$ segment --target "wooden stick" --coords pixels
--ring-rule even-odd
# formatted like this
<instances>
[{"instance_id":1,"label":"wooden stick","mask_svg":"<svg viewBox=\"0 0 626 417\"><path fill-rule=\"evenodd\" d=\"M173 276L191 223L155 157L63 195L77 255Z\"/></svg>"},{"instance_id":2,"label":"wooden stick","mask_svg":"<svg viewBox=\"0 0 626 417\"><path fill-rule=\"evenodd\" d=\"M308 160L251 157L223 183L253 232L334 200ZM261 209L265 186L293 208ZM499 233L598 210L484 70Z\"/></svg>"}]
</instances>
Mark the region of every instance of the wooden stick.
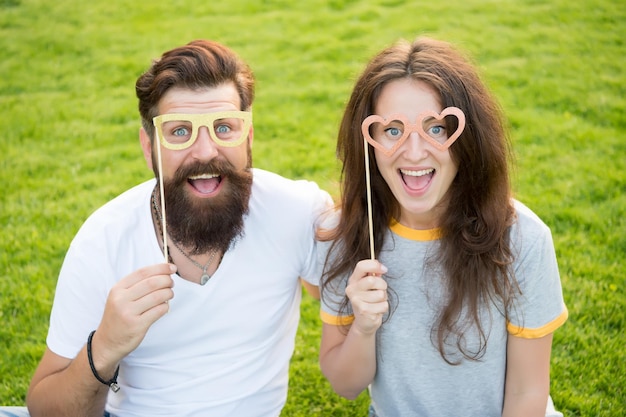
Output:
<instances>
[{"instance_id":1,"label":"wooden stick","mask_svg":"<svg viewBox=\"0 0 626 417\"><path fill-rule=\"evenodd\" d=\"M375 258L374 238L373 227L372 212L371 191L370 177L369 154L369 149L367 140L364 138L363 140L364 144L365 166L366 183L368 211L369 240L370 242L370 256L373 261Z\"/></svg>"},{"instance_id":2,"label":"wooden stick","mask_svg":"<svg viewBox=\"0 0 626 417\"><path fill-rule=\"evenodd\" d=\"M164 187L163 180L162 158L161 155L161 144L157 133L157 146L158 164L160 199L162 217L161 215L162 228L163 252L165 262L169 262L168 246L167 241L167 227L165 205Z\"/></svg>"}]
</instances>

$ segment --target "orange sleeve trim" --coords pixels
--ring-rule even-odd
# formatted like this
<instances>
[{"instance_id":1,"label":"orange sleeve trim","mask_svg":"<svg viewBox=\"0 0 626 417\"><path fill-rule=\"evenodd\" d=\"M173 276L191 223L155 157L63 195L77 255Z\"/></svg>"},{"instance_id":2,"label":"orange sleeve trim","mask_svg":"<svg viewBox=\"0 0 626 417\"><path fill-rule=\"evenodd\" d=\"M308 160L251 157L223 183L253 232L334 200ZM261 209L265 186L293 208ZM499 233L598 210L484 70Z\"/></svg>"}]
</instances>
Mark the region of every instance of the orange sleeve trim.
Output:
<instances>
[{"instance_id":1,"label":"orange sleeve trim","mask_svg":"<svg viewBox=\"0 0 626 417\"><path fill-rule=\"evenodd\" d=\"M328 324L337 326L341 326L350 325L354 320L354 315L346 316L336 316L328 313L324 311L320 311L320 315L322 322Z\"/></svg>"},{"instance_id":2,"label":"orange sleeve trim","mask_svg":"<svg viewBox=\"0 0 626 417\"><path fill-rule=\"evenodd\" d=\"M564 324L568 317L568 311L566 307L565 307L563 312L553 320L545 325L538 328L527 328L516 326L508 322L507 327L509 334L519 337L530 339L540 338L549 334L553 332L557 329Z\"/></svg>"}]
</instances>

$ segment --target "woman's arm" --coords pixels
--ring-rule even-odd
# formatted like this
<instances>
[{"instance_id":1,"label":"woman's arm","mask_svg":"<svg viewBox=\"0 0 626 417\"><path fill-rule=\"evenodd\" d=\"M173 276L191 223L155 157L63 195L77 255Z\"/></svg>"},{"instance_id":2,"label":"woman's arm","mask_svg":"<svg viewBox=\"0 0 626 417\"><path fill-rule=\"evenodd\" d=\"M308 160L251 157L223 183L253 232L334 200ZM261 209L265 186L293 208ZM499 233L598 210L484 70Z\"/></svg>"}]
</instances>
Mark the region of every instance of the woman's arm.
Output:
<instances>
[{"instance_id":1,"label":"woman's arm","mask_svg":"<svg viewBox=\"0 0 626 417\"><path fill-rule=\"evenodd\" d=\"M351 329L347 336L342 333L340 326L324 324L320 352L320 366L323 373L329 381L336 393L351 400L356 398L372 381L376 371L375 334L365 335Z\"/></svg>"},{"instance_id":2,"label":"woman's arm","mask_svg":"<svg viewBox=\"0 0 626 417\"><path fill-rule=\"evenodd\" d=\"M507 370L506 375L503 417L534 417L544 417L550 388L550 358L553 334L551 333L540 338L534 339L528 339L509 335L507 345Z\"/></svg>"},{"instance_id":3,"label":"woman's arm","mask_svg":"<svg viewBox=\"0 0 626 417\"><path fill-rule=\"evenodd\" d=\"M322 371L338 394L349 399L354 399L370 384L376 374L376 333L382 322L382 316L388 311L387 292L387 284L380 276L387 271L379 262L370 260L358 262L346 288L346 294L350 300L354 314L354 319L346 335L340 326L324 324L323 329L320 352L320 365Z\"/></svg>"}]
</instances>

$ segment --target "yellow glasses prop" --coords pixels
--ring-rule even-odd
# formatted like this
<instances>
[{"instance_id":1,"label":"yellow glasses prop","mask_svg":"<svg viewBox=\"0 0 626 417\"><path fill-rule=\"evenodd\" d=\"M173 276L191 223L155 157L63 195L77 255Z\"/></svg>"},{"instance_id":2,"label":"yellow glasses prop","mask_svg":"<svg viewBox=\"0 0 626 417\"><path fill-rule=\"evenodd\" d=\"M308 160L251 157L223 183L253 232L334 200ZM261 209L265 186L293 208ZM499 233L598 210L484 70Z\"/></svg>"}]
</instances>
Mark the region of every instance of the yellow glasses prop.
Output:
<instances>
[{"instance_id":1,"label":"yellow glasses prop","mask_svg":"<svg viewBox=\"0 0 626 417\"><path fill-rule=\"evenodd\" d=\"M196 141L200 127L206 126L212 140L218 145L224 147L235 147L241 144L246 138L249 132L252 121L252 113L244 111L224 111L215 113L193 114L185 114L179 113L158 115L152 119L157 132L157 136L160 142L165 148L173 150L181 150L189 147Z\"/></svg>"},{"instance_id":2,"label":"yellow glasses prop","mask_svg":"<svg viewBox=\"0 0 626 417\"><path fill-rule=\"evenodd\" d=\"M365 139L374 147L389 157L406 141L411 132L417 132L419 136L441 151L447 150L462 133L465 126L465 115L461 109L454 107L447 107L439 114L433 111L427 111L418 115L415 124L411 124L404 115L399 114L386 118L376 115L369 115L362 123L362 132ZM446 129L445 116L453 116L457 118L458 126L455 132L449 136Z\"/></svg>"}]
</instances>

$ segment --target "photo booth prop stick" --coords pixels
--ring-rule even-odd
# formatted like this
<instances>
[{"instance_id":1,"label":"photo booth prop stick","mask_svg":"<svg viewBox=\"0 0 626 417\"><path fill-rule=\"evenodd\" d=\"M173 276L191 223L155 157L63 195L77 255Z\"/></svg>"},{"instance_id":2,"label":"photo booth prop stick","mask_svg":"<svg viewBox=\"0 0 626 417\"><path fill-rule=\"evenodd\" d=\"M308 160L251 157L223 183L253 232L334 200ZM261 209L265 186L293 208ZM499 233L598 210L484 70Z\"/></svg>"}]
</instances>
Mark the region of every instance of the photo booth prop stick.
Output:
<instances>
[{"instance_id":1,"label":"photo booth prop stick","mask_svg":"<svg viewBox=\"0 0 626 417\"><path fill-rule=\"evenodd\" d=\"M370 164L369 157L369 144L386 156L391 157L402 145L407 139L411 133L415 132L423 139L440 151L446 151L459 137L465 128L466 120L463 111L456 107L447 107L438 114L433 111L426 111L419 114L415 124L411 124L406 116L401 114L393 115L387 118L377 115L369 115L362 123L361 128L363 136L367 201L370 254L370 259L375 260L375 254L372 213ZM445 121L445 116L453 116L457 118L457 127L453 134L448 137Z\"/></svg>"},{"instance_id":2,"label":"photo booth prop stick","mask_svg":"<svg viewBox=\"0 0 626 417\"><path fill-rule=\"evenodd\" d=\"M369 156L369 150L368 141L364 139L365 168L366 182L367 203L368 225L369 233L370 255L371 260L375 260L375 255L374 238L373 227L372 212L370 175Z\"/></svg>"},{"instance_id":3,"label":"photo booth prop stick","mask_svg":"<svg viewBox=\"0 0 626 417\"><path fill-rule=\"evenodd\" d=\"M158 166L159 188L160 199L161 213L161 218L162 228L161 226L163 245L163 253L165 262L169 262L168 246L167 239L167 226L166 217L165 198L164 194L163 173L162 165L161 148L161 142L159 138L157 132L157 152Z\"/></svg>"}]
</instances>

